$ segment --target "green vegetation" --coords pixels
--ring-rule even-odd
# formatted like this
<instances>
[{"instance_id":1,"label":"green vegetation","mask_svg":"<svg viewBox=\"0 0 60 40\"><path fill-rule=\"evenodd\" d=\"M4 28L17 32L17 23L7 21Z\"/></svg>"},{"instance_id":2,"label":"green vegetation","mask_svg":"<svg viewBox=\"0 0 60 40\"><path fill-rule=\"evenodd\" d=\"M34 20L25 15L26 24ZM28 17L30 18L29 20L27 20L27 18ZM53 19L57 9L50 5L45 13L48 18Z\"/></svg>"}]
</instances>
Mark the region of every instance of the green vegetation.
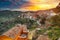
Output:
<instances>
[{"instance_id":1,"label":"green vegetation","mask_svg":"<svg viewBox=\"0 0 60 40\"><path fill-rule=\"evenodd\" d=\"M14 24L15 23L26 24L28 29L30 30L34 30L38 25L36 21L34 20L32 20L28 18L22 18L19 17L15 18Z\"/></svg>"},{"instance_id":2,"label":"green vegetation","mask_svg":"<svg viewBox=\"0 0 60 40\"><path fill-rule=\"evenodd\" d=\"M58 15L54 15L56 16L51 17L50 22L55 26L60 26L60 14Z\"/></svg>"},{"instance_id":3,"label":"green vegetation","mask_svg":"<svg viewBox=\"0 0 60 40\"><path fill-rule=\"evenodd\" d=\"M47 33L49 37L53 40L58 40L59 37L60 39L60 14L58 15L54 15L56 16L51 17L50 21L52 25L51 24L51 28L50 26L47 31L49 32Z\"/></svg>"},{"instance_id":4,"label":"green vegetation","mask_svg":"<svg viewBox=\"0 0 60 40\"><path fill-rule=\"evenodd\" d=\"M35 20L32 20L28 18L25 18L17 17L22 15L20 14L24 12L14 11L0 11L0 34L4 33L5 32L11 28L14 27L15 24L20 24L18 23L22 24L26 24L28 27L28 29L33 30L35 29L38 24L37 24Z\"/></svg>"},{"instance_id":5,"label":"green vegetation","mask_svg":"<svg viewBox=\"0 0 60 40\"><path fill-rule=\"evenodd\" d=\"M15 24L13 22L15 21L13 21L15 17L16 17L22 13L18 12L14 11L16 12L13 11L0 11L0 34L4 33L5 32L9 29L13 27Z\"/></svg>"},{"instance_id":6,"label":"green vegetation","mask_svg":"<svg viewBox=\"0 0 60 40\"><path fill-rule=\"evenodd\" d=\"M9 29L13 27L14 27L15 24L20 24L18 23L22 24L26 24L28 29L30 30L34 30L35 29L39 26L36 21L37 20L28 19L30 18L19 17L17 16L21 15L22 12L20 12L14 11L16 12L8 11L3 11L5 12L0 12L0 34L4 33L5 32ZM59 37L60 39L60 15L56 15L52 17L51 16L50 20L48 20L51 24L51 26L45 29L37 30L36 32L36 36L35 34L36 37L40 35L48 35L51 40L58 40ZM42 20L43 23L42 23L44 26L44 23L46 19L45 18L41 18ZM37 19L38 21L40 18L39 16ZM44 21L44 22L43 22L43 21Z\"/></svg>"},{"instance_id":7,"label":"green vegetation","mask_svg":"<svg viewBox=\"0 0 60 40\"><path fill-rule=\"evenodd\" d=\"M60 39L60 27L56 27L58 26L54 27L50 27L52 28L46 31L49 31L47 33L49 37L53 40L58 40L59 37Z\"/></svg>"},{"instance_id":8,"label":"green vegetation","mask_svg":"<svg viewBox=\"0 0 60 40\"><path fill-rule=\"evenodd\" d=\"M48 35L51 40L58 40L60 37L60 15L57 15L53 16L49 19L51 20L47 20L51 23L51 26L45 29L37 30L36 33L38 35Z\"/></svg>"}]
</instances>

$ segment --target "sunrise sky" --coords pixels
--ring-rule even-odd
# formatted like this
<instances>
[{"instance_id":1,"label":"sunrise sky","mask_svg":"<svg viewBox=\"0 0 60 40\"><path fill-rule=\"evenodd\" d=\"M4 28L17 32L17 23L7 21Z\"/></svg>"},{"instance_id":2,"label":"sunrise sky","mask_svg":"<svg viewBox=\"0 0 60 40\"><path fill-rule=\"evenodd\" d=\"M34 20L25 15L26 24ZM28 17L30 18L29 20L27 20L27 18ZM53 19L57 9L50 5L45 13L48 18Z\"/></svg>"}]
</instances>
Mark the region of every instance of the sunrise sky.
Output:
<instances>
[{"instance_id":1,"label":"sunrise sky","mask_svg":"<svg viewBox=\"0 0 60 40\"><path fill-rule=\"evenodd\" d=\"M8 9L13 10L44 10L54 8L59 4L58 0L46 0L48 1L44 0L0 0L0 10L10 10Z\"/></svg>"}]
</instances>

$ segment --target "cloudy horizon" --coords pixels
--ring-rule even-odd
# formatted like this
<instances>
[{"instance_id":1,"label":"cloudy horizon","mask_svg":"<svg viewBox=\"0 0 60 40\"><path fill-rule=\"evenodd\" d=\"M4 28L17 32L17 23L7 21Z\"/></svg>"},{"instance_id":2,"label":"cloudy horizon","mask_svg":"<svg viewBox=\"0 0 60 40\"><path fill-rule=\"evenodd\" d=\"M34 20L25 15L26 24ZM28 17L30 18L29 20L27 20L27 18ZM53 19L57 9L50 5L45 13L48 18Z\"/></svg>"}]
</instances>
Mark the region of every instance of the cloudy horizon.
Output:
<instances>
[{"instance_id":1,"label":"cloudy horizon","mask_svg":"<svg viewBox=\"0 0 60 40\"><path fill-rule=\"evenodd\" d=\"M21 10L27 11L31 11L32 9L32 11L36 10L34 11L39 10L44 10L53 8L57 8L55 7L60 3L55 0L49 1L51 0L44 1L46 0L32 0L34 1L30 0L0 0L0 10L13 10L20 11L18 10L22 11ZM46 7L47 7L47 8L46 9Z\"/></svg>"}]
</instances>

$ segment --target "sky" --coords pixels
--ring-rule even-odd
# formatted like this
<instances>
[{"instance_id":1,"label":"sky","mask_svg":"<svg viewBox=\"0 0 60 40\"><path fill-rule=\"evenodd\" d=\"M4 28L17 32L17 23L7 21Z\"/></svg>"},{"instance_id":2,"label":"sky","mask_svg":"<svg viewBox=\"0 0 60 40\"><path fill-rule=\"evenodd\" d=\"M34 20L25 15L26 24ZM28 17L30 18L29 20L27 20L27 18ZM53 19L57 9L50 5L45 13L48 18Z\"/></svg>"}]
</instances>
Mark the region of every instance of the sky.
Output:
<instances>
[{"instance_id":1,"label":"sky","mask_svg":"<svg viewBox=\"0 0 60 40\"><path fill-rule=\"evenodd\" d=\"M0 0L0 9L16 9L23 5L23 4L27 3L27 0Z\"/></svg>"},{"instance_id":2,"label":"sky","mask_svg":"<svg viewBox=\"0 0 60 40\"><path fill-rule=\"evenodd\" d=\"M13 10L29 10L30 12L30 10L34 11L39 10L45 10L49 9L56 8L59 3L59 1L57 0L46 0L48 1L44 0L0 0L0 10L10 10L8 9Z\"/></svg>"}]
</instances>

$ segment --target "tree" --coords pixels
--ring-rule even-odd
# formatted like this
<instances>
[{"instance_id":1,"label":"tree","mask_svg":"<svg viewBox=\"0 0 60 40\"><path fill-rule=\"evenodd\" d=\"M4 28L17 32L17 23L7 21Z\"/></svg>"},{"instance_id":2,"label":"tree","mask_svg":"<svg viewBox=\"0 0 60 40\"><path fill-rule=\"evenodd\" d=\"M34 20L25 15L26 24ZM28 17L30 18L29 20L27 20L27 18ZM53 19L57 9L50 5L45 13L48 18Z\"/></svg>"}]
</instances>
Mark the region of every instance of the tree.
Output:
<instances>
[{"instance_id":1,"label":"tree","mask_svg":"<svg viewBox=\"0 0 60 40\"><path fill-rule=\"evenodd\" d=\"M52 17L51 16L50 22L55 26L60 26L60 15L56 15Z\"/></svg>"}]
</instances>

